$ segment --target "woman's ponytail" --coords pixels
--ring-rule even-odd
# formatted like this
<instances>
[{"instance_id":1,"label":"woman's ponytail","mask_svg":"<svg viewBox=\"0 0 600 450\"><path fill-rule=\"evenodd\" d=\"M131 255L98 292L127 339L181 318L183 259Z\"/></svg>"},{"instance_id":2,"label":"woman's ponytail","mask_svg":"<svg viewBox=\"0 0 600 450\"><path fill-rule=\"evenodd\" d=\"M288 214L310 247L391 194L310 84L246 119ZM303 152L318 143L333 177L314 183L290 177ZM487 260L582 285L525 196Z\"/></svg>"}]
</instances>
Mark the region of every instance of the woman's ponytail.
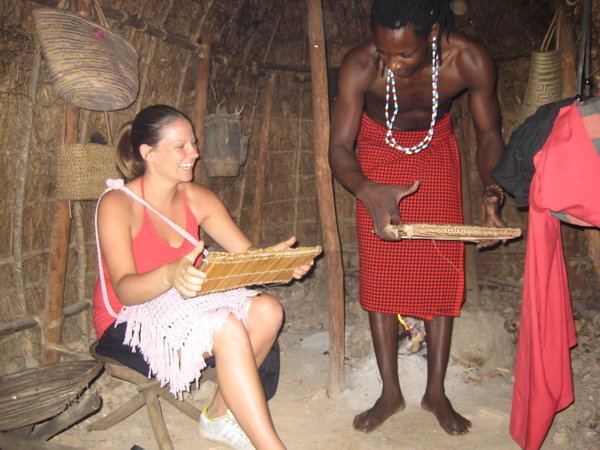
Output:
<instances>
[{"instance_id":1,"label":"woman's ponytail","mask_svg":"<svg viewBox=\"0 0 600 450\"><path fill-rule=\"evenodd\" d=\"M139 146L137 148L133 148L131 138L132 122L128 122L120 129L117 141L117 168L119 172L123 177L127 183L128 182L144 174L145 170L145 162L140 153Z\"/></svg>"}]
</instances>

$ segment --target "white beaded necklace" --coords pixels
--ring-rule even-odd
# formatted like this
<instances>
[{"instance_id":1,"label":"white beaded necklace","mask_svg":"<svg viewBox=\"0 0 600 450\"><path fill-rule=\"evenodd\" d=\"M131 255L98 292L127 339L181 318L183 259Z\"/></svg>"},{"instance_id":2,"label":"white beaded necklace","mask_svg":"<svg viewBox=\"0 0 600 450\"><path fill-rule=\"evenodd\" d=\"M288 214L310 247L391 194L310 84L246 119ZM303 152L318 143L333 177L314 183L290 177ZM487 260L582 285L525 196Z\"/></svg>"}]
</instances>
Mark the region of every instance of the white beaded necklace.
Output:
<instances>
[{"instance_id":1,"label":"white beaded necklace","mask_svg":"<svg viewBox=\"0 0 600 450\"><path fill-rule=\"evenodd\" d=\"M439 102L438 82L439 72L439 59L437 51L437 40L435 35L432 40L431 48L432 54L432 115L430 127L424 139L417 145L410 147L403 147L398 144L393 136L392 130L395 119L399 110L398 105L394 74L388 67L386 82L386 94L385 115L387 131L385 141L390 146L409 155L419 152L428 146L433 137ZM391 90L394 106L394 112L391 119L389 118L390 90Z\"/></svg>"}]
</instances>

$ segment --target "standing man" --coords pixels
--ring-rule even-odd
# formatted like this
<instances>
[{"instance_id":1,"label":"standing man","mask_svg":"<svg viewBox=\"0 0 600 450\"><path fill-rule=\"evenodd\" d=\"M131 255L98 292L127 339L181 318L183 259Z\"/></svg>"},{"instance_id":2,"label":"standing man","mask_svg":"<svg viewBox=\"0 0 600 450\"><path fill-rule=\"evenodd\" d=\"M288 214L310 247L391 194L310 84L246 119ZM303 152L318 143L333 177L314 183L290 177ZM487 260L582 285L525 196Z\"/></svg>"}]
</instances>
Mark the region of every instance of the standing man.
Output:
<instances>
[{"instance_id":1,"label":"standing man","mask_svg":"<svg viewBox=\"0 0 600 450\"><path fill-rule=\"evenodd\" d=\"M504 149L501 133L499 105L495 92L495 67L485 48L475 41L451 30L452 18L447 0L374 0L371 16L372 39L351 50L343 60L338 79L338 92L331 123L330 162L334 176L357 197L357 226L360 261L360 303L368 312L375 352L383 386L381 395L372 408L356 416L352 425L358 430L371 431L406 405L399 385L397 359L399 323L397 313L424 319L427 333L428 367L427 387L420 405L433 413L446 433L454 435L467 433L472 423L455 411L445 394L444 381L449 356L453 318L459 315L464 295L464 245L460 242L416 240L397 241L384 227L391 223L462 223L460 159L448 112L453 99L467 91L477 139L477 165L484 188L482 196L483 226L504 226L498 211L505 195L490 176ZM488 241L479 247L496 244Z\"/></svg>"}]
</instances>

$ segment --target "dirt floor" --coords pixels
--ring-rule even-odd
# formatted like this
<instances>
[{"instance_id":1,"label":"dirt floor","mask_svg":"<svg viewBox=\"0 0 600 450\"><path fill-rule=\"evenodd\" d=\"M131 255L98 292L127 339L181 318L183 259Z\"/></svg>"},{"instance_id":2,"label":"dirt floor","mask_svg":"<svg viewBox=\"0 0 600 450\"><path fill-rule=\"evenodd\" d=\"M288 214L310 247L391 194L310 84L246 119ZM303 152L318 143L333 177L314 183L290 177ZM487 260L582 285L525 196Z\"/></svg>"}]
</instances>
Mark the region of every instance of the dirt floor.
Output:
<instances>
[{"instance_id":1,"label":"dirt floor","mask_svg":"<svg viewBox=\"0 0 600 450\"><path fill-rule=\"evenodd\" d=\"M370 407L379 395L381 386L373 354L366 315L356 303L356 278L351 276L347 279L346 338L345 391L336 399L329 398L326 389L329 364L326 301L320 293L325 292L323 282L312 279L291 287L273 289L287 309L286 323L280 337L282 369L278 392L270 402L271 412L279 434L289 449L434 449L468 448L519 449L508 433L512 391L515 332L518 320L519 288L482 287L475 300L465 305L462 318L456 320L451 359L447 376L447 392L456 409L473 422L472 431L465 436L453 437L442 431L433 416L419 408L426 377L426 346L412 354L406 340L401 341L399 356L400 377L408 407L392 417L380 428L368 434L352 430L351 422L356 414ZM557 416L544 446L548 449L583 449L598 448L598 388L600 384L598 299L591 299L575 308L580 344L572 351L576 396L576 402ZM157 448L145 411L141 410L108 431L87 432L86 427L136 392L133 386L111 378L104 374L91 387L101 393L104 403L102 411L57 436L51 441L87 449L130 449L136 445L147 450ZM197 435L197 423L164 402L163 409L175 449L222 449L227 447L203 439ZM190 397L200 407L208 402L215 388L215 382L207 380Z\"/></svg>"}]
</instances>

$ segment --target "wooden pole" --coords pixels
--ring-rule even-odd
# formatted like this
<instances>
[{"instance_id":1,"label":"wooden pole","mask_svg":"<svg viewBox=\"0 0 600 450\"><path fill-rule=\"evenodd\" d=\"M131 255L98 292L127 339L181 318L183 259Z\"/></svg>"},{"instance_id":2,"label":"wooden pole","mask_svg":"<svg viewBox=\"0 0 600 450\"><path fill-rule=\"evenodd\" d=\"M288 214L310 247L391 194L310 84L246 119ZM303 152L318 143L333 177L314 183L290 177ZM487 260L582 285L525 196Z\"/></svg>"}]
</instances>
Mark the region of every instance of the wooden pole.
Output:
<instances>
[{"instance_id":1,"label":"wooden pole","mask_svg":"<svg viewBox=\"0 0 600 450\"><path fill-rule=\"evenodd\" d=\"M576 57L577 51L574 36L574 24L564 13L559 16L558 30L559 36L559 48L561 56L561 72L562 94L562 98L574 97L577 93L576 91L577 85L577 78Z\"/></svg>"},{"instance_id":2,"label":"wooden pole","mask_svg":"<svg viewBox=\"0 0 600 450\"><path fill-rule=\"evenodd\" d=\"M272 73L269 77L265 97L264 109L262 117L262 124L259 137L258 150L256 160L256 172L254 196L250 236L251 240L255 245L259 245L261 240L261 234L260 236L262 221L261 210L265 187L268 143L272 105L276 78L276 74Z\"/></svg>"},{"instance_id":3,"label":"wooden pole","mask_svg":"<svg viewBox=\"0 0 600 450\"><path fill-rule=\"evenodd\" d=\"M63 301L67 264L67 260L71 225L70 208L70 202L66 200L58 200L55 204L55 211L50 241L48 270L49 274L46 290L43 325L42 360L43 365L57 363L60 359L60 352L46 347L47 343L60 345L62 341ZM74 143L78 142L79 116L80 108L66 103L65 143Z\"/></svg>"},{"instance_id":4,"label":"wooden pole","mask_svg":"<svg viewBox=\"0 0 600 450\"><path fill-rule=\"evenodd\" d=\"M307 0L308 33L311 67L313 104L313 116L316 178L318 202L323 235L325 257L327 262L328 274L329 314L330 361L328 387L329 396L333 398L339 396L344 388L344 355L345 347L344 336L344 277L339 235L337 225L331 170L328 162L329 122L329 107L325 41L321 0Z\"/></svg>"},{"instance_id":5,"label":"wooden pole","mask_svg":"<svg viewBox=\"0 0 600 450\"><path fill-rule=\"evenodd\" d=\"M48 279L45 296L45 304L42 331L42 365L58 363L60 359L60 352L50 348L46 344L62 344L64 293L71 223L70 202L65 200L58 200L55 205L55 211L49 246ZM77 143L79 138L79 128L80 108L66 103L65 110L65 126L64 143ZM78 0L77 5L77 12L88 16L91 12L91 5L89 1Z\"/></svg>"},{"instance_id":6,"label":"wooden pole","mask_svg":"<svg viewBox=\"0 0 600 450\"><path fill-rule=\"evenodd\" d=\"M202 157L204 149L204 138L205 124L204 119L206 114L208 94L209 82L210 54L210 45L206 42L202 47L203 51L200 54L197 63L197 72L195 81L194 96L194 101L191 118L194 127L199 149L200 155ZM194 179L196 183L201 183L202 165L202 159L200 158L196 164L194 172Z\"/></svg>"},{"instance_id":7,"label":"wooden pole","mask_svg":"<svg viewBox=\"0 0 600 450\"><path fill-rule=\"evenodd\" d=\"M475 218L473 208L472 188L469 173L469 167L472 167L471 149L469 143L474 142L474 138L471 131L469 108L467 96L463 96L460 106L461 112L459 130L462 142L462 150L460 153L461 164L462 168L461 173L463 216L466 223L473 223ZM465 295L470 304L479 304L479 285L477 267L477 257L478 253L475 245L465 245Z\"/></svg>"}]
</instances>

